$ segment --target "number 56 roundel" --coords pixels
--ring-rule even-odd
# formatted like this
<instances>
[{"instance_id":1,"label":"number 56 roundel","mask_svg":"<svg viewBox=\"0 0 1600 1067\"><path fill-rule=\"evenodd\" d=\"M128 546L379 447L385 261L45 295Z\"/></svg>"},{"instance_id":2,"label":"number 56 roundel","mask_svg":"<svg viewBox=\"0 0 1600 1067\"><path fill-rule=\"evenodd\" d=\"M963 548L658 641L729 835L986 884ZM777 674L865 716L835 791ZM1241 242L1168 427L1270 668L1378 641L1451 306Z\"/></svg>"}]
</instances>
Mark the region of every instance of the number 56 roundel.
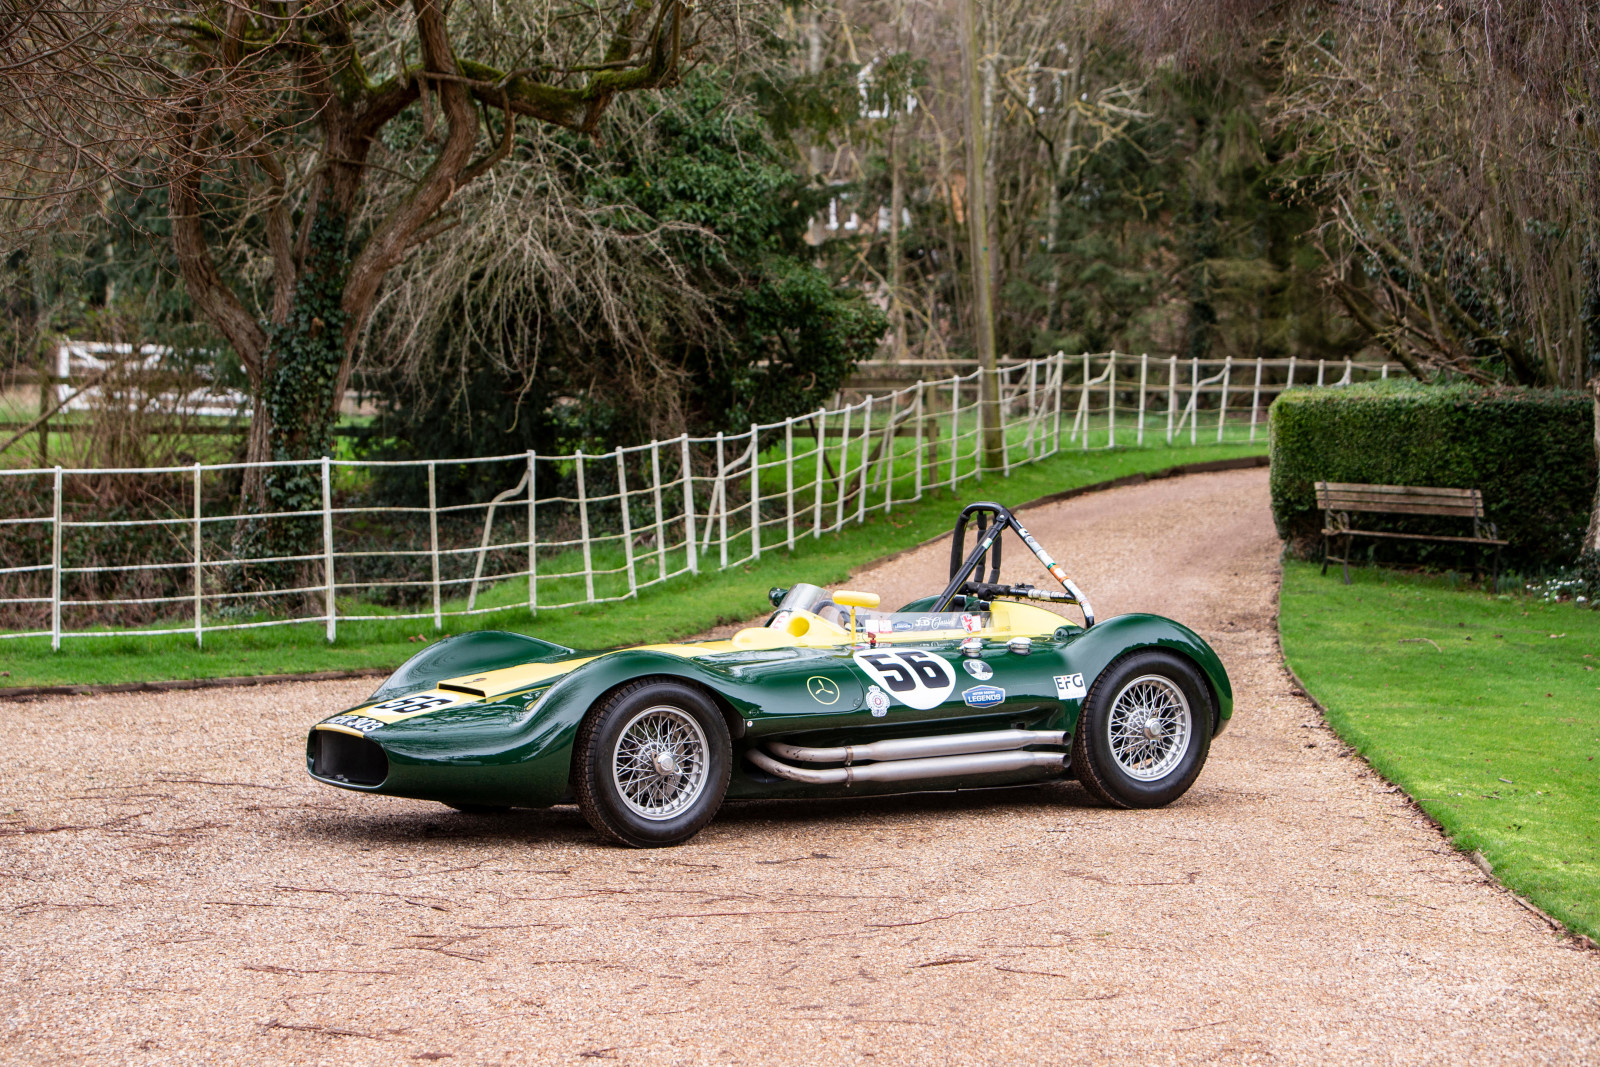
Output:
<instances>
[{"instance_id":1,"label":"number 56 roundel","mask_svg":"<svg viewBox=\"0 0 1600 1067\"><path fill-rule=\"evenodd\" d=\"M930 710L941 704L950 696L955 684L954 672L945 660L921 649L858 651L853 657L855 663L873 681L884 688L895 700L918 710Z\"/></svg>"}]
</instances>

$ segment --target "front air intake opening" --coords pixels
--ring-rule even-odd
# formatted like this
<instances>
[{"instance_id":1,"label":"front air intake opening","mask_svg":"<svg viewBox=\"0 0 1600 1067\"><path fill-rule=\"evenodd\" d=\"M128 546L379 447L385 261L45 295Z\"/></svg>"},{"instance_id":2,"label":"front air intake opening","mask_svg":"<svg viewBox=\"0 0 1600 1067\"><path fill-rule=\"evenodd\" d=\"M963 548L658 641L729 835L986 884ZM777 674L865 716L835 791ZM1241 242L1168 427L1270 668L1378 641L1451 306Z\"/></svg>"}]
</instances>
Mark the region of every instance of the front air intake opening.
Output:
<instances>
[{"instance_id":1,"label":"front air intake opening","mask_svg":"<svg viewBox=\"0 0 1600 1067\"><path fill-rule=\"evenodd\" d=\"M329 730L314 730L310 744L312 773L319 778L361 786L377 786L382 784L388 773L388 758L378 744L366 738Z\"/></svg>"}]
</instances>

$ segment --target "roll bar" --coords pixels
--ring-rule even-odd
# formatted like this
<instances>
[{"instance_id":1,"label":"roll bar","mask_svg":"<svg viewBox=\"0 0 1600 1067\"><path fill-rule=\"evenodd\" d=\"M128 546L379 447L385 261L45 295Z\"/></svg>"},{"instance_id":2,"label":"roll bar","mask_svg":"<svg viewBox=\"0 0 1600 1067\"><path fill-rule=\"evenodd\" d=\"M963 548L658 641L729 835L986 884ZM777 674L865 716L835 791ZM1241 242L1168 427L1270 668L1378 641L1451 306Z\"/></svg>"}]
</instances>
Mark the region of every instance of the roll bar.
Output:
<instances>
[{"instance_id":1,"label":"roll bar","mask_svg":"<svg viewBox=\"0 0 1600 1067\"><path fill-rule=\"evenodd\" d=\"M1007 508L995 502L975 502L963 508L955 525L952 538L950 582L932 606L935 613L946 611L954 597L962 592L965 585L984 585L992 592L998 586L1001 561L1001 536L1005 529L1011 528L1045 568L1065 589L1065 595L1024 587L1001 587L1007 594L1077 604L1084 615L1086 628L1094 626L1094 614L1090 602L1066 574ZM975 544L971 553L964 556L966 531L970 520L975 524ZM981 573L986 559L989 566L989 576L985 582Z\"/></svg>"}]
</instances>

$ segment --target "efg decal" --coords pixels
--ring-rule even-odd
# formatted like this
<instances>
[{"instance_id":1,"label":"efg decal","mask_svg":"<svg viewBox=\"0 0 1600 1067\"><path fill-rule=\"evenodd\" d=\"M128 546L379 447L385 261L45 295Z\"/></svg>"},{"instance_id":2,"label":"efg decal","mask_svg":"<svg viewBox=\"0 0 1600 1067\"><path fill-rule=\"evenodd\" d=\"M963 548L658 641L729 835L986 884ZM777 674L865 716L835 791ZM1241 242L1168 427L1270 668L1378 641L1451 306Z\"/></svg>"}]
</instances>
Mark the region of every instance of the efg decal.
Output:
<instances>
[{"instance_id":1,"label":"efg decal","mask_svg":"<svg viewBox=\"0 0 1600 1067\"><path fill-rule=\"evenodd\" d=\"M866 703L873 717L884 717L887 713L890 703L890 698L882 689L875 685L868 688L866 696Z\"/></svg>"},{"instance_id":2,"label":"efg decal","mask_svg":"<svg viewBox=\"0 0 1600 1067\"><path fill-rule=\"evenodd\" d=\"M1080 699L1086 695L1086 687L1083 674L1078 674L1055 676L1054 683L1059 699L1063 700Z\"/></svg>"},{"instance_id":3,"label":"efg decal","mask_svg":"<svg viewBox=\"0 0 1600 1067\"><path fill-rule=\"evenodd\" d=\"M965 670L973 677L980 681L986 681L992 677L994 673L993 669L987 662L977 659L965 659L961 662Z\"/></svg>"},{"instance_id":4,"label":"efg decal","mask_svg":"<svg viewBox=\"0 0 1600 1067\"><path fill-rule=\"evenodd\" d=\"M973 707L989 707L1002 703L1005 699L1005 689L989 685L981 685L969 689L963 692L963 699L966 704Z\"/></svg>"}]
</instances>

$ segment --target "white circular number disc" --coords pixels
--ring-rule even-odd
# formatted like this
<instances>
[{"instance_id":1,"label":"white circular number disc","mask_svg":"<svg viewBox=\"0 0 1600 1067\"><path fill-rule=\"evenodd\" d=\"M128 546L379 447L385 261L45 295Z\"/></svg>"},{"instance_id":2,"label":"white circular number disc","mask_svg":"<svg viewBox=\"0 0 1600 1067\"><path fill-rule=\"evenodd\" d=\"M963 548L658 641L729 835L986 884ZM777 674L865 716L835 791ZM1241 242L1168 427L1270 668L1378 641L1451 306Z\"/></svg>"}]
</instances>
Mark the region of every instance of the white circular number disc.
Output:
<instances>
[{"instance_id":1,"label":"white circular number disc","mask_svg":"<svg viewBox=\"0 0 1600 1067\"><path fill-rule=\"evenodd\" d=\"M853 657L855 663L871 680L883 688L894 701L919 710L932 710L950 697L955 685L955 674L949 664L941 657L920 649L880 649L856 652Z\"/></svg>"}]
</instances>

